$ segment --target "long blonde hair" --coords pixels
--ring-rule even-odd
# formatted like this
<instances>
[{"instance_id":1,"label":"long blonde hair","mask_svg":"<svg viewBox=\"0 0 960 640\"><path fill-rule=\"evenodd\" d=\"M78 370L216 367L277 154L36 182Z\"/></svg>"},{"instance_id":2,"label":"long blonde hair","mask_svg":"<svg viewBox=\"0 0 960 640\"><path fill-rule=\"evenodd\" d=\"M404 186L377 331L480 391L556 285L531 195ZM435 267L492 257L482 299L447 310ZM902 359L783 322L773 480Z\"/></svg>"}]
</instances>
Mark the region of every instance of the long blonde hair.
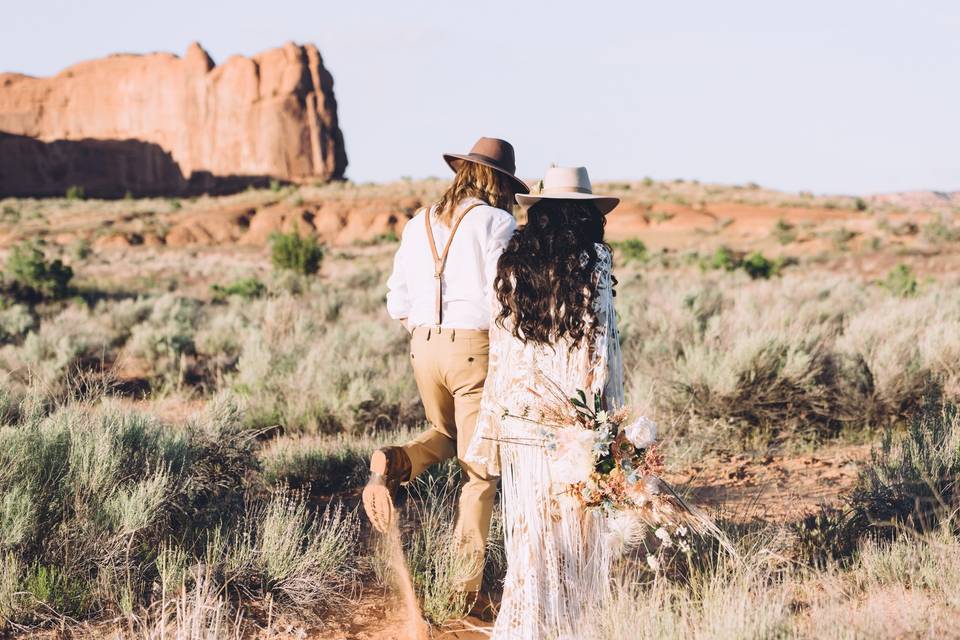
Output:
<instances>
[{"instance_id":1,"label":"long blonde hair","mask_svg":"<svg viewBox=\"0 0 960 640\"><path fill-rule=\"evenodd\" d=\"M441 197L437 204L437 220L447 226L451 225L455 211L460 202L469 197L475 197L494 207L512 212L514 197L517 191L516 185L507 177L494 169L478 163L462 160L453 181Z\"/></svg>"}]
</instances>

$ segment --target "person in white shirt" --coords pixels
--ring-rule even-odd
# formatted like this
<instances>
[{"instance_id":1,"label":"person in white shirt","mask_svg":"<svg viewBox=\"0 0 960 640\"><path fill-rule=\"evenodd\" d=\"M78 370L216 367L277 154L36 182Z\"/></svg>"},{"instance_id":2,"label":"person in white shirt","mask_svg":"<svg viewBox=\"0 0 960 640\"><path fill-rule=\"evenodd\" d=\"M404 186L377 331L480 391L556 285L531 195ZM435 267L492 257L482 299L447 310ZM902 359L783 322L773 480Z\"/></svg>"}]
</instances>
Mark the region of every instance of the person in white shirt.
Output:
<instances>
[{"instance_id":1,"label":"person in white shirt","mask_svg":"<svg viewBox=\"0 0 960 640\"><path fill-rule=\"evenodd\" d=\"M399 484L410 481L429 466L456 456L466 477L461 491L455 537L462 553L473 562L474 571L461 587L472 598L480 589L485 548L498 479L479 465L468 464L463 459L475 427L488 366L488 332L497 261L517 227L511 212L515 194L530 192L525 183L515 176L514 148L506 141L482 137L467 154L444 154L444 158L457 175L438 203L422 210L406 224L388 283L387 312L411 332L411 363L430 428L415 439L401 446L383 448L372 454L371 477L363 492L363 506L376 530L387 531L396 519L394 496Z\"/></svg>"}]
</instances>

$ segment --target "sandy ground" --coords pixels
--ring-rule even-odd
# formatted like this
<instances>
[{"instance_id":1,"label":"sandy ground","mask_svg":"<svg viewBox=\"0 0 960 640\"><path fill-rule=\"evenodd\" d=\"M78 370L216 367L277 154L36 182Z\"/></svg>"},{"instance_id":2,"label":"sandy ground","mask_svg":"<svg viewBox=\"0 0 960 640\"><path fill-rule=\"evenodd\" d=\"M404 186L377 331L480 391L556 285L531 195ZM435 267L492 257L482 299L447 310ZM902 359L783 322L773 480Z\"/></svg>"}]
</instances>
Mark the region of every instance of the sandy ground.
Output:
<instances>
[{"instance_id":1,"label":"sandy ground","mask_svg":"<svg viewBox=\"0 0 960 640\"><path fill-rule=\"evenodd\" d=\"M669 476L669 480L677 486L689 489L694 503L725 518L740 521L760 520L782 522L795 521L825 505L838 505L840 496L854 488L859 463L869 459L870 445L831 444L810 453L794 455L771 455L721 454ZM362 595L358 604L342 616L334 615L326 628L309 630L307 637L313 640L410 640L410 635L404 632L405 619L401 603L379 590L368 590ZM472 640L488 637L481 630L490 624L472 618L432 631L431 639Z\"/></svg>"}]
</instances>

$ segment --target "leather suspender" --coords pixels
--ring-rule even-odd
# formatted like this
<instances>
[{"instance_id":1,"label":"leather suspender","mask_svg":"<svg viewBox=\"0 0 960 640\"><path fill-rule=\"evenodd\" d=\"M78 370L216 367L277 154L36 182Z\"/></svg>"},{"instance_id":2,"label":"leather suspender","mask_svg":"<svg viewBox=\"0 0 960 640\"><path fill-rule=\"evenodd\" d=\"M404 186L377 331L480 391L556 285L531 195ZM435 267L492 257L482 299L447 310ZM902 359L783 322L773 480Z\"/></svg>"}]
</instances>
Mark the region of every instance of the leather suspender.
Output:
<instances>
[{"instance_id":1,"label":"leather suspender","mask_svg":"<svg viewBox=\"0 0 960 640\"><path fill-rule=\"evenodd\" d=\"M436 287L435 326L440 327L442 320L442 277L449 251L455 234L463 218L474 208L483 203L474 203L465 209L463 213L453 223L450 234L441 254L438 253L430 220L431 207L427 205L424 217L428 242L432 253L435 269L434 275Z\"/></svg>"}]
</instances>

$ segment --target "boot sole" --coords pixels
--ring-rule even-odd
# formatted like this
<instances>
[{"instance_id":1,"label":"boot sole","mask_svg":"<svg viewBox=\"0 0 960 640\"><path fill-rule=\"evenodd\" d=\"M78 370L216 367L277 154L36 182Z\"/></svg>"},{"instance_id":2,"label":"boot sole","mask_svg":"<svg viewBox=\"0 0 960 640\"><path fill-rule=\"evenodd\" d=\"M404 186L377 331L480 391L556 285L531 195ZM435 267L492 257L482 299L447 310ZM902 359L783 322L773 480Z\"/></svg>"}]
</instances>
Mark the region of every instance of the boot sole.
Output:
<instances>
[{"instance_id":1,"label":"boot sole","mask_svg":"<svg viewBox=\"0 0 960 640\"><path fill-rule=\"evenodd\" d=\"M375 528L383 534L387 531L395 517L395 508L388 487L383 484L368 483L362 493L362 500L366 514ZM387 456L381 451L377 450L372 455L370 465L370 472L382 476L386 476L388 464Z\"/></svg>"},{"instance_id":2,"label":"boot sole","mask_svg":"<svg viewBox=\"0 0 960 640\"><path fill-rule=\"evenodd\" d=\"M362 500L365 512L376 530L383 533L388 531L395 519L396 511L388 488L383 485L367 485L362 492Z\"/></svg>"}]
</instances>

